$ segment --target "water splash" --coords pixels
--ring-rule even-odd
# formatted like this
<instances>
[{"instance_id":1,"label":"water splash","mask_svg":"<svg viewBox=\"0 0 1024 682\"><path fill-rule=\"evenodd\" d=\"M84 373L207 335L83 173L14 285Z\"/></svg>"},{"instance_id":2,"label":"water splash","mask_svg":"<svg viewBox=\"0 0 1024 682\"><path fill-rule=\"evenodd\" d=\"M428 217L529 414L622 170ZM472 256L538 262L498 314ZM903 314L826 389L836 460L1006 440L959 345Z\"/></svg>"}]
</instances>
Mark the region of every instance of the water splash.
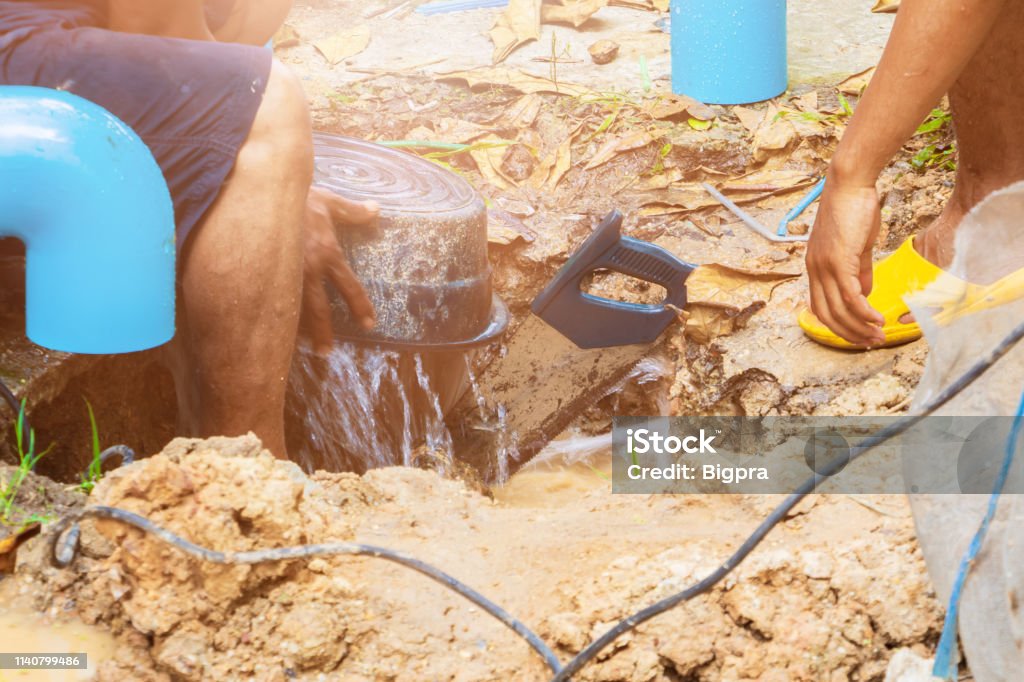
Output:
<instances>
[{"instance_id":1,"label":"water splash","mask_svg":"<svg viewBox=\"0 0 1024 682\"><path fill-rule=\"evenodd\" d=\"M433 410L433 419L427 419L425 433L427 447L431 454L443 456L442 474L450 470L453 459L453 445L451 435L444 421L444 413L441 406L438 393L432 388L430 378L424 368L423 355L417 352L414 356L414 362L417 381L419 386L427 397L430 405Z\"/></svg>"},{"instance_id":2,"label":"water splash","mask_svg":"<svg viewBox=\"0 0 1024 682\"><path fill-rule=\"evenodd\" d=\"M508 480L510 473L509 461L519 461L521 454L518 448L518 432L510 428L507 409L504 404L499 403L491 407L491 402L482 390L472 364L472 358L467 356L467 374L473 397L478 409L480 425L489 424L491 429L496 433L495 445L496 449L495 454L496 471L494 483L501 486ZM499 353L508 351L503 346Z\"/></svg>"},{"instance_id":3,"label":"water splash","mask_svg":"<svg viewBox=\"0 0 1024 682\"><path fill-rule=\"evenodd\" d=\"M434 458L442 457L440 469L448 469L453 456L452 439L444 421L443 399L436 388L439 366L421 356L341 342L336 345L327 358L318 357L307 347L300 348L292 369L288 402L289 442L292 457L307 470L359 471L394 465L413 466L418 446L424 442Z\"/></svg>"},{"instance_id":4,"label":"water splash","mask_svg":"<svg viewBox=\"0 0 1024 682\"><path fill-rule=\"evenodd\" d=\"M482 392L477 375L473 368L472 356L466 354L466 370L475 402L478 408L480 418L486 420L487 416L487 401Z\"/></svg>"}]
</instances>

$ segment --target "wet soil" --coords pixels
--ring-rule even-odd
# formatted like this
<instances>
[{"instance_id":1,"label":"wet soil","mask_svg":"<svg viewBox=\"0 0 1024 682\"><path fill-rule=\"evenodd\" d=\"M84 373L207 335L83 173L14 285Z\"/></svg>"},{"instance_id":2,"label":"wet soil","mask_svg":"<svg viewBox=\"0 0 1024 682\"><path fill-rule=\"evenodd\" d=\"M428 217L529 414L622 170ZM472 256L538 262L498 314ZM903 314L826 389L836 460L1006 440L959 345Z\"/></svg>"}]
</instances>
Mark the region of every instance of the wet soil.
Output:
<instances>
[{"instance_id":1,"label":"wet soil","mask_svg":"<svg viewBox=\"0 0 1024 682\"><path fill-rule=\"evenodd\" d=\"M173 442L164 453L111 473L90 500L135 511L197 543L225 551L353 540L404 550L447 571L486 594L535 629L566 659L620 617L685 587L720 563L775 500L748 496L613 496L595 470L579 468L513 482L492 500L431 472L402 468L375 470L364 475L319 473L308 479L292 464L273 459L253 438ZM100 664L98 679L196 680L253 678L271 680L548 680L537 655L490 617L423 576L368 558L335 557L246 567L203 564L151 537L112 521L84 523L82 549L70 569L48 567L43 538L32 539L19 553L18 575L0 582L0 592L38 610L93 624L117 638L116 653ZM712 592L651 621L618 642L580 675L579 680L880 680L893 649L932 646L942 621L928 584L905 502L897 497L822 496L801 506L738 571Z\"/></svg>"}]
</instances>

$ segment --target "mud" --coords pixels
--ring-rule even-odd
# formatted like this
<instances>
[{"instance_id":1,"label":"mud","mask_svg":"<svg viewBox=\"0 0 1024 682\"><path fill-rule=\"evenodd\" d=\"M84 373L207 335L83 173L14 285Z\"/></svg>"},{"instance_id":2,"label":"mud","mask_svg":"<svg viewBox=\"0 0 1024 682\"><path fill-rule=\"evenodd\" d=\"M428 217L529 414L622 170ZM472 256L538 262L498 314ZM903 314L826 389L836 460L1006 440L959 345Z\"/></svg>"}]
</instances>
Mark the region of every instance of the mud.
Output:
<instances>
[{"instance_id":1,"label":"mud","mask_svg":"<svg viewBox=\"0 0 1024 682\"><path fill-rule=\"evenodd\" d=\"M536 629L565 659L628 612L678 591L716 566L775 500L742 496L612 496L600 474L572 469L561 486L549 476L551 495L486 498L432 472L402 468L374 470L361 477L350 474L303 475L294 464L275 460L251 438L175 441L161 454L111 473L97 488L90 501L130 509L195 542L221 550L245 550L318 542L355 540L404 550L466 581ZM33 539L20 550L17 575L0 583L6 598L108 631L117 639L116 652L99 666L99 680L227 680L248 677L269 680L547 680L537 655L494 620L446 589L402 568L367 558L338 557L245 567L202 564L155 539L111 521L85 522L82 547L70 569L48 567L42 538ZM709 594L639 627L584 671L580 680L881 680L891 649L933 645L941 622L914 539L907 508L900 498L815 497L796 511L736 573Z\"/></svg>"}]
</instances>

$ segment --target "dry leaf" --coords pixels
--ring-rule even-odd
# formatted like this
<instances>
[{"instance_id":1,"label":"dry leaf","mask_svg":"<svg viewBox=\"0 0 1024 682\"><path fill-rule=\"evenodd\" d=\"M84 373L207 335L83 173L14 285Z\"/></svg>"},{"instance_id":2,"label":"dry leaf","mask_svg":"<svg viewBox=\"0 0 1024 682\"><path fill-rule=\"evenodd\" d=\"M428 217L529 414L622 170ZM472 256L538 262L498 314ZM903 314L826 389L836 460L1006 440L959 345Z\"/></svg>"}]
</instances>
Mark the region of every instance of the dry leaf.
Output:
<instances>
[{"instance_id":1,"label":"dry leaf","mask_svg":"<svg viewBox=\"0 0 1024 682\"><path fill-rule=\"evenodd\" d=\"M678 168L671 168L661 173L640 179L629 188L635 192L646 192L665 189L681 181L684 174L682 170Z\"/></svg>"},{"instance_id":2,"label":"dry leaf","mask_svg":"<svg viewBox=\"0 0 1024 682\"><path fill-rule=\"evenodd\" d=\"M574 128L559 145L553 153L544 158L534 171L528 181L532 187L554 191L558 184L571 167L571 146L583 126L582 122Z\"/></svg>"},{"instance_id":3,"label":"dry leaf","mask_svg":"<svg viewBox=\"0 0 1024 682\"><path fill-rule=\"evenodd\" d=\"M546 0L541 9L541 18L544 23L566 23L579 27L588 20L599 10L608 5L608 0Z\"/></svg>"},{"instance_id":4,"label":"dry leaf","mask_svg":"<svg viewBox=\"0 0 1024 682\"><path fill-rule=\"evenodd\" d=\"M752 142L754 161L762 162L768 159L776 152L787 149L798 137L796 129L790 121L777 115L780 111L775 107L771 106L766 110L762 123L754 134Z\"/></svg>"},{"instance_id":5,"label":"dry leaf","mask_svg":"<svg viewBox=\"0 0 1024 682\"><path fill-rule=\"evenodd\" d=\"M834 126L830 125L819 117L806 117L797 112L790 112L787 110L782 110L787 112L787 119L792 126L800 138L827 138L832 136L835 131Z\"/></svg>"},{"instance_id":6,"label":"dry leaf","mask_svg":"<svg viewBox=\"0 0 1024 682\"><path fill-rule=\"evenodd\" d=\"M335 65L347 58L362 52L369 44L371 35L368 26L364 24L334 34L313 43L314 47L320 52L331 65Z\"/></svg>"},{"instance_id":7,"label":"dry leaf","mask_svg":"<svg viewBox=\"0 0 1024 682\"><path fill-rule=\"evenodd\" d=\"M468 143L490 132L489 130L477 124L467 121L450 117L442 117L434 121L433 125L436 137L430 138L439 141L458 143Z\"/></svg>"},{"instance_id":8,"label":"dry leaf","mask_svg":"<svg viewBox=\"0 0 1024 682\"><path fill-rule=\"evenodd\" d=\"M710 107L690 97L683 95L672 94L661 97L645 106L645 112L653 118L658 119L668 119L686 112L690 117L702 120L711 120L715 118L715 113Z\"/></svg>"},{"instance_id":9,"label":"dry leaf","mask_svg":"<svg viewBox=\"0 0 1024 682\"><path fill-rule=\"evenodd\" d=\"M508 191L519 184L503 170L503 161L509 146L500 144L495 146L473 149L469 151L480 172L489 183L499 189ZM505 141L501 138L492 134L480 139L479 142L489 142L500 143Z\"/></svg>"},{"instance_id":10,"label":"dry leaf","mask_svg":"<svg viewBox=\"0 0 1024 682\"><path fill-rule=\"evenodd\" d=\"M653 11L656 9L656 3L661 4L662 0L609 0L609 6L616 6L642 10Z\"/></svg>"},{"instance_id":11,"label":"dry leaf","mask_svg":"<svg viewBox=\"0 0 1024 682\"><path fill-rule=\"evenodd\" d=\"M696 230L713 237L718 237L722 236L722 231L719 219L715 216L710 216L700 221L689 219L684 220L679 228L683 231L688 230ZM715 218L714 222L711 218Z\"/></svg>"},{"instance_id":12,"label":"dry leaf","mask_svg":"<svg viewBox=\"0 0 1024 682\"><path fill-rule=\"evenodd\" d=\"M688 302L699 303L712 303L718 305L728 305L742 309L757 301L769 302L774 289L783 282L800 277L801 273L793 272L758 271L735 268L716 263L702 265L691 274L686 282L687 288Z\"/></svg>"},{"instance_id":13,"label":"dry leaf","mask_svg":"<svg viewBox=\"0 0 1024 682\"><path fill-rule=\"evenodd\" d=\"M666 190L635 193L634 198L641 207L640 212L641 216L649 216L670 215L684 213L712 207L721 207L720 203L704 190L699 184L689 183L681 185L676 185ZM776 192L763 192L733 197L734 204L743 205L754 204L763 199L771 196Z\"/></svg>"},{"instance_id":14,"label":"dry leaf","mask_svg":"<svg viewBox=\"0 0 1024 682\"><path fill-rule=\"evenodd\" d=\"M484 67L475 69L438 74L438 79L464 80L471 89L480 86L502 86L511 88L526 94L543 92L573 96L580 96L591 92L588 88L578 85L561 81L557 83L547 78L538 76L517 70L513 70L502 67Z\"/></svg>"},{"instance_id":15,"label":"dry leaf","mask_svg":"<svg viewBox=\"0 0 1024 682\"><path fill-rule=\"evenodd\" d=\"M511 0L506 10L498 16L489 34L495 47L492 56L492 63L496 64L506 59L511 52L521 45L539 38L541 22L541 6L542 0Z\"/></svg>"},{"instance_id":16,"label":"dry leaf","mask_svg":"<svg viewBox=\"0 0 1024 682\"><path fill-rule=\"evenodd\" d=\"M610 138L600 147L584 168L589 170L608 162L618 154L643 147L651 143L655 138L654 134L645 130L638 130L627 134Z\"/></svg>"},{"instance_id":17,"label":"dry leaf","mask_svg":"<svg viewBox=\"0 0 1024 682\"><path fill-rule=\"evenodd\" d=\"M875 71L875 67L870 67L845 79L839 83L837 87L843 94L860 95L869 83Z\"/></svg>"},{"instance_id":18,"label":"dry leaf","mask_svg":"<svg viewBox=\"0 0 1024 682\"><path fill-rule=\"evenodd\" d=\"M785 191L791 191L814 183L817 179L812 175L804 171L779 169L763 169L720 185L719 189L724 193L749 192L776 194Z\"/></svg>"},{"instance_id":19,"label":"dry leaf","mask_svg":"<svg viewBox=\"0 0 1024 682\"><path fill-rule=\"evenodd\" d=\"M817 113L818 109L818 98L817 91L811 90L803 95L792 100L795 107L799 110L804 112Z\"/></svg>"},{"instance_id":20,"label":"dry leaf","mask_svg":"<svg viewBox=\"0 0 1024 682\"><path fill-rule=\"evenodd\" d=\"M685 326L685 332L688 339L700 344L708 344L716 338L731 334L745 327L750 318L766 306L764 302L758 301L742 309L733 306L710 303L695 303L687 305L687 316Z\"/></svg>"},{"instance_id":21,"label":"dry leaf","mask_svg":"<svg viewBox=\"0 0 1024 682\"><path fill-rule=\"evenodd\" d=\"M721 206L718 202L707 193L699 184L693 183L674 186L669 189L647 193L637 193L636 198L639 204L643 207L641 211L642 215L662 215L692 211L704 208Z\"/></svg>"},{"instance_id":22,"label":"dry leaf","mask_svg":"<svg viewBox=\"0 0 1024 682\"><path fill-rule=\"evenodd\" d=\"M687 213L691 210L682 207L666 204L660 204L652 203L641 207L638 213L641 217L653 217L673 215Z\"/></svg>"},{"instance_id":23,"label":"dry leaf","mask_svg":"<svg viewBox=\"0 0 1024 682\"><path fill-rule=\"evenodd\" d=\"M531 127L539 114L543 104L543 100L536 94L528 94L522 96L510 107L502 114L501 119L505 126L513 128L527 128Z\"/></svg>"},{"instance_id":24,"label":"dry leaf","mask_svg":"<svg viewBox=\"0 0 1024 682\"><path fill-rule=\"evenodd\" d=\"M751 108L740 106L734 106L731 111L739 120L741 124L751 133L755 132L760 125L763 119L763 114Z\"/></svg>"},{"instance_id":25,"label":"dry leaf","mask_svg":"<svg viewBox=\"0 0 1024 682\"><path fill-rule=\"evenodd\" d=\"M897 12L900 6L900 0L877 0L871 11L875 13L893 13Z\"/></svg>"},{"instance_id":26,"label":"dry leaf","mask_svg":"<svg viewBox=\"0 0 1024 682\"><path fill-rule=\"evenodd\" d=\"M784 282L800 277L800 273L746 270L715 263L699 266L687 279L688 313L686 327L687 335L698 343L706 343L717 337L733 333L744 327L751 317L766 306L775 288Z\"/></svg>"},{"instance_id":27,"label":"dry leaf","mask_svg":"<svg viewBox=\"0 0 1024 682\"><path fill-rule=\"evenodd\" d=\"M517 217L509 212L499 208L493 207L488 209L488 242L501 245L508 245L519 240L531 243L536 239L536 234Z\"/></svg>"}]
</instances>

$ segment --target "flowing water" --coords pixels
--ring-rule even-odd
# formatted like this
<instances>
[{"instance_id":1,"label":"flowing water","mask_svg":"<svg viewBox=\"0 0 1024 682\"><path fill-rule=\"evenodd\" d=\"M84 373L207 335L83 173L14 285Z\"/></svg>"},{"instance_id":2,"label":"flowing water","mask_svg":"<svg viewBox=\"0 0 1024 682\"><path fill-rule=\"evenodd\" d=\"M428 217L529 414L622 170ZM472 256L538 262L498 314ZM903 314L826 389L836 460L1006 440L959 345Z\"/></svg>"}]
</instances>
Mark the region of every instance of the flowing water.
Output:
<instances>
[{"instance_id":1,"label":"flowing water","mask_svg":"<svg viewBox=\"0 0 1024 682\"><path fill-rule=\"evenodd\" d=\"M461 353L408 353L344 343L336 345L327 358L318 357L307 348L300 349L292 371L288 412L290 450L305 469L352 470L360 471L394 465L414 466L418 447L425 445L433 460L439 461L441 470L452 458L452 437L444 421L444 414L460 393L467 361Z\"/></svg>"},{"instance_id":2,"label":"flowing water","mask_svg":"<svg viewBox=\"0 0 1024 682\"><path fill-rule=\"evenodd\" d=\"M513 463L519 462L518 435L504 405L496 405L481 391L479 379L473 370L474 356L469 352L412 353L339 342L327 358L318 357L307 348L300 349L290 379L288 412L290 453L306 470L360 471L389 466L429 466L443 475L453 475L456 454L445 417L465 391L470 391L481 423L495 429L495 487L507 484ZM557 461L566 468L578 465L583 453L609 449L604 440L584 439L575 445L557 442L537 456L529 466L554 465ZM644 359L621 383L644 384L664 378L671 370L663 359ZM666 404L658 406L662 413L668 412Z\"/></svg>"}]
</instances>

